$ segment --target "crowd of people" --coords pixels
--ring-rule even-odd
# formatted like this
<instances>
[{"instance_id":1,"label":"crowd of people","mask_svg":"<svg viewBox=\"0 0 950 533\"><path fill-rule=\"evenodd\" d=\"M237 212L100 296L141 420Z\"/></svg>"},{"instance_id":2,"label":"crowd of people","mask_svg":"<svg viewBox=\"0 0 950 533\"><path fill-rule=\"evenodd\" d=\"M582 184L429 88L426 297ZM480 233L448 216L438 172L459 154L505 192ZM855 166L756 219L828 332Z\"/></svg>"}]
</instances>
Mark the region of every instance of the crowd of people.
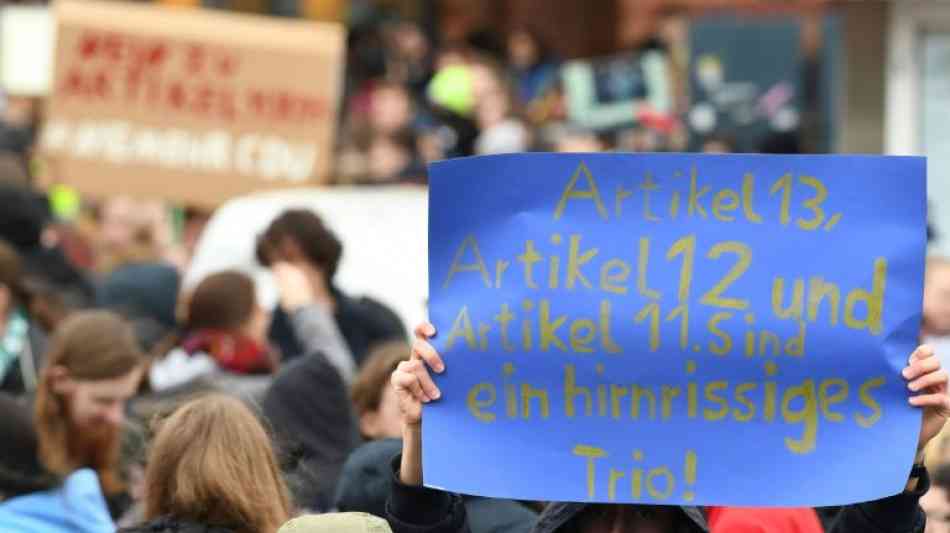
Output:
<instances>
[{"instance_id":1,"label":"crowd of people","mask_svg":"<svg viewBox=\"0 0 950 533\"><path fill-rule=\"evenodd\" d=\"M350 35L346 82L334 179L339 183L425 183L427 164L444 158L530 151L582 152L587 151L655 152L682 151L695 145L707 152L740 152L797 153L802 149L795 129L766 133L752 146L738 146L737 136L718 130L691 133L683 113L673 110L656 110L645 104L612 125L595 128L579 124L571 118L570 89L561 73L564 62L534 29L517 27L504 34L488 30L477 33L463 42L439 45L435 37L413 22L383 19L370 21L355 28ZM657 50L666 55L669 45L660 39L647 43L639 52Z\"/></svg>"},{"instance_id":2,"label":"crowd of people","mask_svg":"<svg viewBox=\"0 0 950 533\"><path fill-rule=\"evenodd\" d=\"M334 282L344 247L316 212L296 209L279 214L258 237L257 260L273 274L281 298L272 312L259 303L254 278L238 269L213 273L189 290L181 290L178 273L150 236L139 239L140 250L103 272L77 266L63 245L61 231L44 214L42 196L19 185L0 186L0 282L0 433L0 531L165 532L381 531L446 533L631 531L636 532L923 532L938 533L950 527L950 436L942 430L950 412L946 372L933 347L923 346L911 355L903 375L911 389L910 402L924 411L917 460L903 493L881 500L832 509L739 509L526 502L462 496L422 486L421 443L422 405L441 398L430 373L445 371L445 364L428 340L435 332L431 324L420 325L411 344L401 319L383 303L343 293ZM937 340L950 334L950 261L932 257L927 269L922 340Z\"/></svg>"},{"instance_id":3,"label":"crowd of people","mask_svg":"<svg viewBox=\"0 0 950 533\"><path fill-rule=\"evenodd\" d=\"M273 310L260 301L255 278L242 270L216 271L185 291L181 281L210 213L121 197L80 201L55 187L55 179L32 154L39 113L26 100L8 99L0 128L0 531L110 533L268 533L279 532L516 533L523 532L744 533L933 533L950 532L950 432L942 431L950 413L945 354L940 338L950 337L950 260L928 260L921 339L929 343L907 357L908 400L923 411L916 461L902 493L877 501L826 509L768 509L675 507L514 501L458 495L422 486L421 452L422 405L442 397L430 374L444 372L445 364L429 341L436 331L430 323L418 326L414 338L394 310L370 297L345 293L335 282L344 247L319 212L298 209L281 212L257 238L256 259L274 278L280 298ZM425 182L425 164L448 157L534 150L581 151L682 149L682 136L650 121L613 132L593 132L568 123L558 59L530 29L516 29L505 37L440 47L414 22L388 21L352 31L335 177L342 183ZM736 148L728 134L705 138L704 152L728 152ZM795 138L764 145L767 151L796 152Z\"/></svg>"}]
</instances>

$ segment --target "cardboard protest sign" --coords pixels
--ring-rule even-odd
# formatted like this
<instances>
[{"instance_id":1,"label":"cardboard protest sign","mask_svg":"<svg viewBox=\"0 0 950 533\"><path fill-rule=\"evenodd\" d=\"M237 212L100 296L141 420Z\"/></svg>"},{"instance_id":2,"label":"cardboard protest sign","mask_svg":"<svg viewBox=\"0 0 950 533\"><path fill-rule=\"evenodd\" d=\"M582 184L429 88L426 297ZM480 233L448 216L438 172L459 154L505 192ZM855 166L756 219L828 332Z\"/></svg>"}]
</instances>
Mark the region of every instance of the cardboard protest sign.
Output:
<instances>
[{"instance_id":1,"label":"cardboard protest sign","mask_svg":"<svg viewBox=\"0 0 950 533\"><path fill-rule=\"evenodd\" d=\"M213 206L235 195L268 188L313 184L325 178L331 165L336 106L339 96L344 34L340 25L138 4L64 0L55 5L58 29L53 87L41 146L50 156L55 177L92 195L121 193L162 197L187 203Z\"/></svg>"},{"instance_id":2,"label":"cardboard protest sign","mask_svg":"<svg viewBox=\"0 0 950 533\"><path fill-rule=\"evenodd\" d=\"M439 331L434 343L446 361L447 371L436 378L443 398L425 407L423 438L424 483L458 492L531 500L758 506L815 506L871 500L903 491L915 450L921 413L908 405L906 384L900 374L918 340L925 245L925 159L896 157L631 154L522 154L452 160L431 165L429 210L430 316ZM763 491L762 479L776 480Z\"/></svg>"}]
</instances>

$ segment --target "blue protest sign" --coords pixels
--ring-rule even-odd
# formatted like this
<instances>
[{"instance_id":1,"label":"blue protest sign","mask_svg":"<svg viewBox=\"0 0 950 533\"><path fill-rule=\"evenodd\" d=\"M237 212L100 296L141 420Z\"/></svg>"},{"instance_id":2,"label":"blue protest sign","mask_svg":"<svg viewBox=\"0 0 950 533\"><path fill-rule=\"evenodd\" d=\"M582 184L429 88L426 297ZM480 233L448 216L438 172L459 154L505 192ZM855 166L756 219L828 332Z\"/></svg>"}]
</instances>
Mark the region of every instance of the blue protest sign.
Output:
<instances>
[{"instance_id":1,"label":"blue protest sign","mask_svg":"<svg viewBox=\"0 0 950 533\"><path fill-rule=\"evenodd\" d=\"M534 500L754 506L817 506L871 500L902 491L907 479L919 430L920 413L907 404L908 391L900 373L918 340L924 260L926 207L925 159L900 157L631 154L519 154L444 161L430 167L429 236L430 316L440 333L434 340L448 370L436 379L443 398L425 407L423 438L425 484L471 494Z\"/></svg>"}]
</instances>

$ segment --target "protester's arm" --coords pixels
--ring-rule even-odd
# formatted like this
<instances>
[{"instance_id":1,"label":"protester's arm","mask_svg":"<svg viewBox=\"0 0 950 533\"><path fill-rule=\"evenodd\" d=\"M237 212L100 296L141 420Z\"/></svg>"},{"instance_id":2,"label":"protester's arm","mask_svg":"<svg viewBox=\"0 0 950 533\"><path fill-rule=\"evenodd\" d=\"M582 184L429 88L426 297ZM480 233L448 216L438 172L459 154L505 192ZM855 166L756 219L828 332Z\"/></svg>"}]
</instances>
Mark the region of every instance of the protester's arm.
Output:
<instances>
[{"instance_id":1,"label":"protester's arm","mask_svg":"<svg viewBox=\"0 0 950 533\"><path fill-rule=\"evenodd\" d=\"M924 451L928 443L940 432L950 415L950 397L948 393L948 372L943 369L932 347L924 345L915 350L902 374L912 395L908 398L910 405L924 409L914 465L903 493L875 501L843 507L830 528L829 533L923 533L925 525L925 516L918 503L921 496L926 493L930 485L928 474L923 465Z\"/></svg>"},{"instance_id":2,"label":"protester's arm","mask_svg":"<svg viewBox=\"0 0 950 533\"><path fill-rule=\"evenodd\" d=\"M465 533L469 531L464 506L459 495L429 488L423 486L422 454L422 404L437 400L441 395L428 372L429 367L438 372L444 371L444 365L439 356L427 340L436 333L430 323L416 328L416 341L413 347L411 360L401 363L392 376L391 381L399 399L403 428L403 453L393 461L393 473L391 493L387 506L387 516L394 533Z\"/></svg>"},{"instance_id":3,"label":"protester's arm","mask_svg":"<svg viewBox=\"0 0 950 533\"><path fill-rule=\"evenodd\" d=\"M289 317L296 336L303 345L305 354L310 354L317 351L321 352L336 369L347 384L351 382L356 372L354 360L332 314L332 303L314 294L304 274L298 268L286 263L277 263L272 269L280 291L281 305Z\"/></svg>"}]
</instances>

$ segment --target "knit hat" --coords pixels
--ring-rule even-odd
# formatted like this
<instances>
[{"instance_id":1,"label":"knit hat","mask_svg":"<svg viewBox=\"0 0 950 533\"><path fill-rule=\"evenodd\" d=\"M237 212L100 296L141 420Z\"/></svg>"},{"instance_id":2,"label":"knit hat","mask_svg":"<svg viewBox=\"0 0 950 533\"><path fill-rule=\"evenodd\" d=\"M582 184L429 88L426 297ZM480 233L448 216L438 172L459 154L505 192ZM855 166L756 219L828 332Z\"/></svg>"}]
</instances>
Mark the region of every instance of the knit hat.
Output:
<instances>
[{"instance_id":1,"label":"knit hat","mask_svg":"<svg viewBox=\"0 0 950 533\"><path fill-rule=\"evenodd\" d=\"M306 515L290 520L279 529L277 533L392 533L390 526L385 520L365 513L332 513L319 515Z\"/></svg>"}]
</instances>

